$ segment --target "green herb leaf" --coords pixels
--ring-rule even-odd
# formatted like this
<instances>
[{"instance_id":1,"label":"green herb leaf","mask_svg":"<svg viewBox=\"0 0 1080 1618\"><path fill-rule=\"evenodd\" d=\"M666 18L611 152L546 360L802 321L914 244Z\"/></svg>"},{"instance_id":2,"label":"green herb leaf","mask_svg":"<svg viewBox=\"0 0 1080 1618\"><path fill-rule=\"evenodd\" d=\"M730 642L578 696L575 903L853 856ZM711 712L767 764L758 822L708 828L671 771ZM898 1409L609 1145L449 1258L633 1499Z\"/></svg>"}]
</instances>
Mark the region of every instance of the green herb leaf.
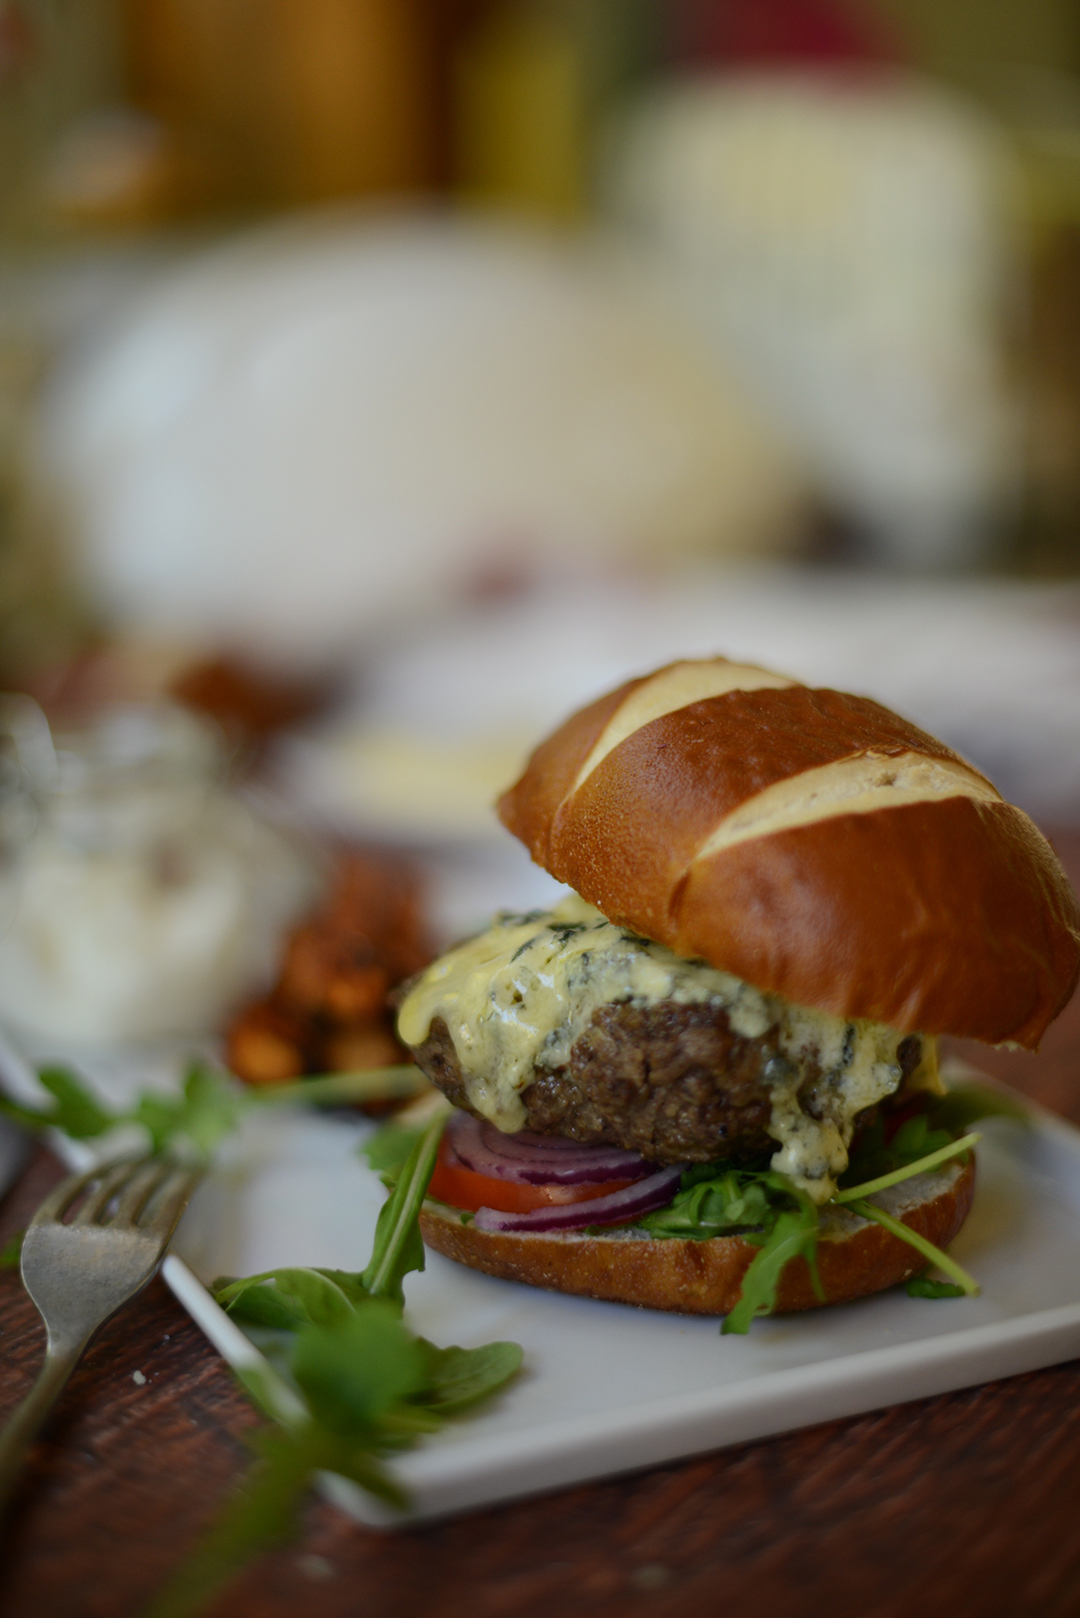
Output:
<instances>
[{"instance_id":1,"label":"green herb leaf","mask_svg":"<svg viewBox=\"0 0 1080 1618\"><path fill-rule=\"evenodd\" d=\"M920 1109L905 1120L886 1142L886 1134L891 1125L888 1114L880 1114L859 1139L852 1151L848 1168L840 1179L840 1186L846 1190L908 1166L940 1149L970 1130L972 1124L987 1116L1000 1116L1025 1124L1029 1121L1026 1109L1009 1095L981 1085L963 1085L950 1089L943 1097L926 1093L919 1098Z\"/></svg>"},{"instance_id":2,"label":"green herb leaf","mask_svg":"<svg viewBox=\"0 0 1080 1618\"><path fill-rule=\"evenodd\" d=\"M977 1133L971 1133L940 1147L926 1156L862 1184L850 1187L836 1193L832 1200L841 1205L876 1193L917 1175L929 1171L966 1154L982 1137Z\"/></svg>"},{"instance_id":3,"label":"green herb leaf","mask_svg":"<svg viewBox=\"0 0 1080 1618\"><path fill-rule=\"evenodd\" d=\"M21 1260L21 1251L25 1230L17 1232L11 1236L0 1251L0 1269L11 1268L18 1268Z\"/></svg>"},{"instance_id":4,"label":"green herb leaf","mask_svg":"<svg viewBox=\"0 0 1080 1618\"><path fill-rule=\"evenodd\" d=\"M858 1200L848 1204L852 1211L879 1224L892 1234L916 1249L925 1258L953 1279L967 1295L976 1296L981 1292L978 1284L958 1263L920 1234L876 1205L866 1200Z\"/></svg>"},{"instance_id":5,"label":"green herb leaf","mask_svg":"<svg viewBox=\"0 0 1080 1618\"><path fill-rule=\"evenodd\" d=\"M212 1530L146 1611L145 1618L193 1618L207 1607L214 1596L255 1554L294 1537L297 1506L314 1472L336 1461L339 1443L313 1425L298 1435L270 1427L255 1434L252 1440L262 1459L237 1492Z\"/></svg>"},{"instance_id":6,"label":"green herb leaf","mask_svg":"<svg viewBox=\"0 0 1080 1618\"><path fill-rule=\"evenodd\" d=\"M259 1439L264 1460L192 1561L165 1591L149 1618L193 1618L251 1556L287 1535L299 1500L314 1473L327 1469L352 1479L366 1490L402 1508L407 1501L379 1460L407 1446L502 1387L521 1365L521 1349L513 1343L495 1343L471 1350L438 1347L412 1333L400 1318L405 1274L424 1267L418 1216L434 1165L446 1114L442 1113L411 1139L395 1185L380 1213L371 1261L362 1276L326 1269L283 1269L214 1284L215 1297L236 1319L292 1333L288 1371L305 1404L293 1411L293 1386L268 1363L238 1372L256 1403L287 1429ZM309 1418L297 1420L305 1406Z\"/></svg>"},{"instance_id":7,"label":"green herb leaf","mask_svg":"<svg viewBox=\"0 0 1080 1618\"><path fill-rule=\"evenodd\" d=\"M117 1115L104 1107L84 1084L69 1070L57 1067L40 1069L38 1078L53 1099L52 1104L39 1108L28 1107L0 1097L0 1112L26 1127L38 1131L52 1127L60 1129L72 1139L81 1140L95 1138L117 1123Z\"/></svg>"},{"instance_id":8,"label":"green herb leaf","mask_svg":"<svg viewBox=\"0 0 1080 1618\"><path fill-rule=\"evenodd\" d=\"M272 1328L295 1330L307 1324L331 1324L350 1315L353 1307L367 1297L361 1278L343 1271L308 1268L285 1268L237 1280L222 1278L215 1282L212 1290L216 1301L239 1322Z\"/></svg>"},{"instance_id":9,"label":"green herb leaf","mask_svg":"<svg viewBox=\"0 0 1080 1618\"><path fill-rule=\"evenodd\" d=\"M228 1297L229 1287L219 1289L216 1282L214 1293L216 1299L239 1324L274 1330L297 1330L309 1322L306 1311L295 1299L289 1297L271 1283L253 1281L233 1283L238 1289L233 1297Z\"/></svg>"},{"instance_id":10,"label":"green herb leaf","mask_svg":"<svg viewBox=\"0 0 1080 1618\"><path fill-rule=\"evenodd\" d=\"M39 1079L44 1088L55 1098L56 1106L49 1120L51 1125L60 1129L71 1138L78 1140L94 1138L109 1129L113 1123L113 1114L98 1102L95 1096L66 1068L48 1067L39 1071Z\"/></svg>"},{"instance_id":11,"label":"green herb leaf","mask_svg":"<svg viewBox=\"0 0 1080 1618\"><path fill-rule=\"evenodd\" d=\"M410 1127L390 1121L379 1128L359 1149L371 1169L377 1173L389 1189L393 1188L410 1155L423 1133L423 1128L419 1126Z\"/></svg>"},{"instance_id":12,"label":"green herb leaf","mask_svg":"<svg viewBox=\"0 0 1080 1618\"><path fill-rule=\"evenodd\" d=\"M910 1297L936 1299L960 1297L964 1295L964 1289L955 1283L934 1279L925 1270L908 1279L904 1288Z\"/></svg>"},{"instance_id":13,"label":"green herb leaf","mask_svg":"<svg viewBox=\"0 0 1080 1618\"><path fill-rule=\"evenodd\" d=\"M371 1432L377 1422L394 1404L420 1391L424 1383L424 1357L417 1340L402 1323L391 1301L371 1300L331 1326L306 1328L298 1334L292 1361L292 1371L316 1419L335 1432L353 1437Z\"/></svg>"},{"instance_id":14,"label":"green herb leaf","mask_svg":"<svg viewBox=\"0 0 1080 1618\"><path fill-rule=\"evenodd\" d=\"M454 1347L440 1349L424 1339L418 1339L424 1358L426 1388L423 1397L441 1415L455 1415L490 1396L512 1378L520 1367L523 1356L520 1345L510 1342L495 1342L470 1350Z\"/></svg>"},{"instance_id":15,"label":"green herb leaf","mask_svg":"<svg viewBox=\"0 0 1080 1618\"><path fill-rule=\"evenodd\" d=\"M428 1088L427 1080L417 1067L409 1065L355 1074L335 1074L285 1085L252 1088L243 1086L230 1075L199 1059L189 1066L181 1093L144 1092L129 1110L111 1109L99 1101L90 1088L66 1068L50 1067L41 1070L38 1078L53 1100L43 1107L25 1106L0 1095L0 1114L37 1132L54 1126L74 1140L93 1139L122 1124L136 1124L146 1131L153 1153L175 1152L181 1156L209 1160L224 1138L236 1128L245 1112L269 1104L300 1103L334 1106L366 1100L415 1096Z\"/></svg>"},{"instance_id":16,"label":"green herb leaf","mask_svg":"<svg viewBox=\"0 0 1080 1618\"><path fill-rule=\"evenodd\" d=\"M181 1095L167 1095L145 1091L126 1118L145 1127L150 1136L152 1151L159 1153L184 1143L201 1157L209 1158L221 1142L238 1124L247 1099L234 1080L204 1063L195 1061L189 1066Z\"/></svg>"},{"instance_id":17,"label":"green herb leaf","mask_svg":"<svg viewBox=\"0 0 1080 1618\"><path fill-rule=\"evenodd\" d=\"M682 1186L669 1205L641 1218L637 1223L656 1238L706 1240L740 1231L769 1229L779 1211L790 1204L791 1196L787 1187L778 1188L766 1173L737 1170L729 1170L714 1178L700 1179L691 1171L684 1175Z\"/></svg>"},{"instance_id":18,"label":"green herb leaf","mask_svg":"<svg viewBox=\"0 0 1080 1618\"><path fill-rule=\"evenodd\" d=\"M791 1194L797 1201L797 1207L779 1214L743 1278L740 1299L724 1320L721 1330L723 1334L746 1334L753 1318L774 1312L778 1286L787 1263L802 1256L809 1265L816 1295L824 1301L817 1265L817 1242L819 1230L818 1208L792 1185Z\"/></svg>"},{"instance_id":19,"label":"green herb leaf","mask_svg":"<svg viewBox=\"0 0 1080 1618\"><path fill-rule=\"evenodd\" d=\"M299 1080L260 1086L244 1091L245 1100L257 1107L296 1104L332 1107L351 1106L368 1102L418 1097L430 1089L429 1080L415 1064L401 1064L384 1068L309 1076Z\"/></svg>"},{"instance_id":20,"label":"green herb leaf","mask_svg":"<svg viewBox=\"0 0 1080 1618\"><path fill-rule=\"evenodd\" d=\"M371 1297L387 1297L403 1305L402 1281L407 1273L423 1270L425 1262L423 1242L419 1232L418 1217L434 1167L447 1115L439 1113L425 1128L413 1147L391 1193L379 1214L372 1258L361 1279Z\"/></svg>"},{"instance_id":21,"label":"green herb leaf","mask_svg":"<svg viewBox=\"0 0 1080 1618\"><path fill-rule=\"evenodd\" d=\"M931 1128L931 1115L926 1109L905 1120L886 1142L885 1133L891 1122L886 1114L881 1114L859 1139L851 1152L848 1167L838 1180L843 1190L873 1180L907 1166L951 1143L953 1136L948 1130Z\"/></svg>"},{"instance_id":22,"label":"green herb leaf","mask_svg":"<svg viewBox=\"0 0 1080 1618\"><path fill-rule=\"evenodd\" d=\"M987 1117L1002 1117L1024 1126L1030 1126L1030 1114L1021 1102L1007 1093L984 1085L964 1084L951 1087L943 1097L936 1099L931 1115L934 1127L947 1130L954 1135L965 1133L975 1123Z\"/></svg>"}]
</instances>

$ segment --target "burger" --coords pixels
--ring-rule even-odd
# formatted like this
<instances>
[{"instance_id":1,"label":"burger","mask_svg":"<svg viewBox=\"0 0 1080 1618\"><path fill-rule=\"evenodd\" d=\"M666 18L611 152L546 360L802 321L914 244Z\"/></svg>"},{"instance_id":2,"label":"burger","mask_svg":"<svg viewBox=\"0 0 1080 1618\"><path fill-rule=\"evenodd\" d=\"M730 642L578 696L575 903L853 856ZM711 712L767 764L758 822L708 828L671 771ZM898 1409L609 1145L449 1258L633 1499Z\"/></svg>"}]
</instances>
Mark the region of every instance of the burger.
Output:
<instances>
[{"instance_id":1,"label":"burger","mask_svg":"<svg viewBox=\"0 0 1080 1618\"><path fill-rule=\"evenodd\" d=\"M399 1009L399 1036L453 1107L420 1220L426 1244L475 1269L547 1288L660 1309L727 1316L726 1329L745 1330L751 1316L849 1300L905 1281L922 1290L975 1286L944 1251L968 1215L974 1187L973 1116L1002 1102L945 1092L937 1070L937 1036L949 1034L1033 1049L1072 993L1080 967L1080 911L1055 853L1031 821L960 755L876 702L719 658L675 663L628 682L576 713L539 746L497 810L541 866L574 891L551 911L499 915L490 929L452 949L413 981ZM951 1284L928 1279L931 1260L954 1277Z\"/></svg>"}]
</instances>

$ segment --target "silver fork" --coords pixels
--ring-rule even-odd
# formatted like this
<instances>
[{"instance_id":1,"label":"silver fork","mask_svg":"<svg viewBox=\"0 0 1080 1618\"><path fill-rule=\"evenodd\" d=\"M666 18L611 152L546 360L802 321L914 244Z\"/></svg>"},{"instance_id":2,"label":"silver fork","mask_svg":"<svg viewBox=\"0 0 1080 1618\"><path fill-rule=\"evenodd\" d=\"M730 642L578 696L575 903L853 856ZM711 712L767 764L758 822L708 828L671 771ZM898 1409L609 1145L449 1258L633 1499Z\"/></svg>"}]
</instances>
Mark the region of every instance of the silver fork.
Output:
<instances>
[{"instance_id":1,"label":"silver fork","mask_svg":"<svg viewBox=\"0 0 1080 1618\"><path fill-rule=\"evenodd\" d=\"M101 1167L63 1181L45 1201L27 1228L21 1255L21 1279L47 1325L47 1354L35 1385L0 1432L0 1512L7 1505L21 1462L94 1333L153 1277L199 1177L198 1171L165 1160L144 1158Z\"/></svg>"}]
</instances>

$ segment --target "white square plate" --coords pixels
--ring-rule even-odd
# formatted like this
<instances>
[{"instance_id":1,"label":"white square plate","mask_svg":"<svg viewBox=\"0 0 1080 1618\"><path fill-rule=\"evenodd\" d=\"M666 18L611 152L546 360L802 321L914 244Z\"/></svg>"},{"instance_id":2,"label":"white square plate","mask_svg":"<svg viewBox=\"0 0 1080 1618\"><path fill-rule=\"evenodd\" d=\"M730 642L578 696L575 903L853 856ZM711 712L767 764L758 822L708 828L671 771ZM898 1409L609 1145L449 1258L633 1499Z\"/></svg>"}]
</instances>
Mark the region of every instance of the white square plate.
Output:
<instances>
[{"instance_id":1,"label":"white square plate","mask_svg":"<svg viewBox=\"0 0 1080 1618\"><path fill-rule=\"evenodd\" d=\"M1033 1108L1029 1130L998 1119L985 1122L974 1209L951 1251L983 1284L981 1297L938 1301L911 1299L901 1290L818 1312L757 1321L747 1337L721 1337L717 1320L675 1316L553 1294L484 1276L430 1253L425 1273L406 1279L407 1314L414 1327L440 1345L474 1346L497 1338L521 1342L526 1356L521 1376L482 1413L454 1424L393 1464L421 1519L466 1510L1044 1366L1080 1354L1080 1131ZM193 1200L174 1247L203 1281L288 1265L363 1268L384 1190L356 1153L373 1126L353 1119L277 1110L249 1118ZM365 1522L383 1524L401 1519L340 1478L326 1483L337 1504ZM118 1099L115 1069L103 1085Z\"/></svg>"}]
</instances>

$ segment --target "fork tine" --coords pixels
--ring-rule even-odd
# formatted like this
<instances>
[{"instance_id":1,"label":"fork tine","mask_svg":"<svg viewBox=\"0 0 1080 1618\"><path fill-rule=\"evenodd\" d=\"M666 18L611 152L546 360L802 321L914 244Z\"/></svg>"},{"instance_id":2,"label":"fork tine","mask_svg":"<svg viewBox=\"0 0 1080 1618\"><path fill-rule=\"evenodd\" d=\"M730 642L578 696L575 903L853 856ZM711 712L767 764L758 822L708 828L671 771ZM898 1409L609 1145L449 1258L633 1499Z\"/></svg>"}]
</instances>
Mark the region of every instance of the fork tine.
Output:
<instances>
[{"instance_id":1,"label":"fork tine","mask_svg":"<svg viewBox=\"0 0 1080 1618\"><path fill-rule=\"evenodd\" d=\"M132 1228L138 1224L141 1213L172 1172L174 1165L158 1160L150 1160L139 1166L119 1193L116 1211L108 1222L111 1227Z\"/></svg>"},{"instance_id":2,"label":"fork tine","mask_svg":"<svg viewBox=\"0 0 1080 1618\"><path fill-rule=\"evenodd\" d=\"M77 1226L84 1226L97 1223L100 1215L114 1198L140 1170L143 1165L139 1162L127 1161L99 1171L99 1184L90 1192L70 1223Z\"/></svg>"},{"instance_id":3,"label":"fork tine","mask_svg":"<svg viewBox=\"0 0 1080 1618\"><path fill-rule=\"evenodd\" d=\"M81 1192L94 1180L100 1176L101 1168L94 1168L80 1175L69 1176L57 1185L40 1206L31 1221L32 1225L56 1222L62 1219L63 1214Z\"/></svg>"},{"instance_id":4,"label":"fork tine","mask_svg":"<svg viewBox=\"0 0 1080 1618\"><path fill-rule=\"evenodd\" d=\"M59 1222L78 1197L93 1183L100 1180L106 1171L102 1166L98 1165L81 1174L70 1176L57 1185L41 1205L31 1221L32 1225Z\"/></svg>"},{"instance_id":5,"label":"fork tine","mask_svg":"<svg viewBox=\"0 0 1080 1618\"><path fill-rule=\"evenodd\" d=\"M174 1170L160 1185L156 1186L144 1204L142 1212L145 1217L139 1228L149 1233L167 1237L178 1222L201 1175L200 1171L174 1166Z\"/></svg>"}]
</instances>

